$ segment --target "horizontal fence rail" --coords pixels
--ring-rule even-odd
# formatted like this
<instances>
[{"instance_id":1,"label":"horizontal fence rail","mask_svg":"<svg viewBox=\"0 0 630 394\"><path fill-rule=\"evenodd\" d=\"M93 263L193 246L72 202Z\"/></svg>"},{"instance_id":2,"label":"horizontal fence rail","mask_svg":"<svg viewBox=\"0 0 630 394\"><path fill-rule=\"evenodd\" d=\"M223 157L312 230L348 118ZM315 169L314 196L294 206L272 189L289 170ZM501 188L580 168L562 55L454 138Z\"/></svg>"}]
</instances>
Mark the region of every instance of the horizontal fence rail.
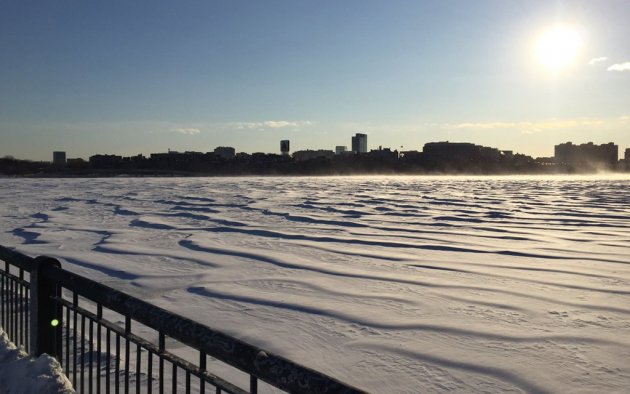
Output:
<instances>
[{"instance_id":1,"label":"horizontal fence rail","mask_svg":"<svg viewBox=\"0 0 630 394\"><path fill-rule=\"evenodd\" d=\"M66 375L79 393L147 393L182 392L252 394L259 392L259 384L267 386L266 392L317 393L362 393L364 392L316 371L300 365L187 318L178 315L100 283L63 269L56 259L44 256L32 258L0 245L0 259L5 263L0 268L0 325L15 344L23 347L34 357L44 353L52 355L59 361Z\"/></svg>"}]
</instances>

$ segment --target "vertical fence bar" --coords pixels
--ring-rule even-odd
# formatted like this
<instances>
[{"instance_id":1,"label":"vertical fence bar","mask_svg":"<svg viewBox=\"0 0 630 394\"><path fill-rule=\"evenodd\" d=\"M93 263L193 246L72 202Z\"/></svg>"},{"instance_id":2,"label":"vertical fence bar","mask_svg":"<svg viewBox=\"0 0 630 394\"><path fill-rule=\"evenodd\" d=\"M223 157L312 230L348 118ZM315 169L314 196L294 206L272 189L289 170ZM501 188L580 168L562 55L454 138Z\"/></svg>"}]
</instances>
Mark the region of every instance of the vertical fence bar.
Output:
<instances>
[{"instance_id":1,"label":"vertical fence bar","mask_svg":"<svg viewBox=\"0 0 630 394\"><path fill-rule=\"evenodd\" d=\"M71 322L70 315L70 310L71 309L66 306L66 326L65 324L66 330L65 346L66 360L65 367L66 371L65 372L67 376L68 376L70 369L71 364L70 361L70 320Z\"/></svg>"},{"instance_id":2,"label":"vertical fence bar","mask_svg":"<svg viewBox=\"0 0 630 394\"><path fill-rule=\"evenodd\" d=\"M16 285L15 281L12 277L11 280L11 302L10 300L11 308L11 319L10 323L11 335L11 340L15 342L16 331L15 327L16 319L16 302L15 304L16 296L15 292L16 290Z\"/></svg>"},{"instance_id":3,"label":"vertical fence bar","mask_svg":"<svg viewBox=\"0 0 630 394\"><path fill-rule=\"evenodd\" d=\"M177 365L174 363L172 363L172 394L177 394Z\"/></svg>"},{"instance_id":4,"label":"vertical fence bar","mask_svg":"<svg viewBox=\"0 0 630 394\"><path fill-rule=\"evenodd\" d=\"M256 377L252 375L250 375L250 393L253 394L257 394L258 390L258 382Z\"/></svg>"},{"instance_id":5,"label":"vertical fence bar","mask_svg":"<svg viewBox=\"0 0 630 394\"><path fill-rule=\"evenodd\" d=\"M78 333L77 322L78 324L77 317L77 312L76 308L78 307L78 294L75 292L73 292L73 352L73 385L76 389L77 385L77 354L78 349L77 347Z\"/></svg>"},{"instance_id":6,"label":"vertical fence bar","mask_svg":"<svg viewBox=\"0 0 630 394\"><path fill-rule=\"evenodd\" d=\"M11 339L12 335L12 323L13 313L12 308L13 286L13 282L11 278L7 276L8 292L6 297L7 301L7 321L6 330L7 334Z\"/></svg>"},{"instance_id":7,"label":"vertical fence bar","mask_svg":"<svg viewBox=\"0 0 630 394\"><path fill-rule=\"evenodd\" d=\"M25 326L24 322L25 316L23 306L23 302L24 292L23 294L24 287L22 283L24 276L24 271L21 267L19 270L19 279L20 281L18 285L19 287L18 308L19 312L19 336L18 334L19 340L19 345L24 345L25 340L24 339L24 326Z\"/></svg>"},{"instance_id":8,"label":"vertical fence bar","mask_svg":"<svg viewBox=\"0 0 630 394\"><path fill-rule=\"evenodd\" d=\"M115 377L115 394L119 394L120 390L120 338L120 334L116 333L116 356Z\"/></svg>"},{"instance_id":9,"label":"vertical fence bar","mask_svg":"<svg viewBox=\"0 0 630 394\"><path fill-rule=\"evenodd\" d=\"M19 344L20 339L19 324L20 318L20 311L19 309L20 305L19 292L20 284L14 278L14 340L19 347L20 343Z\"/></svg>"},{"instance_id":10,"label":"vertical fence bar","mask_svg":"<svg viewBox=\"0 0 630 394\"><path fill-rule=\"evenodd\" d=\"M6 299L5 284L5 276L6 268L4 272L0 273L0 294L2 298L1 302L0 303L0 323L3 327L7 326L5 324L5 303ZM5 262L5 267L9 264Z\"/></svg>"},{"instance_id":11,"label":"vertical fence bar","mask_svg":"<svg viewBox=\"0 0 630 394\"><path fill-rule=\"evenodd\" d=\"M97 306L97 376L97 383L96 381L97 394L101 394L101 363L102 353L101 338L102 334L101 329L102 323L101 325L102 315L102 307L99 303Z\"/></svg>"},{"instance_id":12,"label":"vertical fence bar","mask_svg":"<svg viewBox=\"0 0 630 394\"><path fill-rule=\"evenodd\" d=\"M26 320L26 324L25 328L26 332L25 339L25 348L28 353L30 353L30 337L31 333L30 324L30 290L28 287L24 290L26 295L24 301L25 312Z\"/></svg>"},{"instance_id":13,"label":"vertical fence bar","mask_svg":"<svg viewBox=\"0 0 630 394\"><path fill-rule=\"evenodd\" d=\"M11 295L10 290L11 286L10 279L8 275L8 267L7 270L7 274L6 279L4 303L5 305L5 318L3 323L4 330L8 337L10 335L10 305L11 307L10 299Z\"/></svg>"},{"instance_id":14,"label":"vertical fence bar","mask_svg":"<svg viewBox=\"0 0 630 394\"><path fill-rule=\"evenodd\" d=\"M19 283L13 278L13 286L14 284L13 292L14 290L13 297L13 334L14 340L19 346L19 330L18 326L19 320Z\"/></svg>"},{"instance_id":15,"label":"vertical fence bar","mask_svg":"<svg viewBox=\"0 0 630 394\"><path fill-rule=\"evenodd\" d=\"M153 354L151 350L148 350L148 356L147 377L147 392L148 394L152 394L152 386L153 382L152 371L152 362L153 364L152 355Z\"/></svg>"},{"instance_id":16,"label":"vertical fence bar","mask_svg":"<svg viewBox=\"0 0 630 394\"><path fill-rule=\"evenodd\" d=\"M4 330L6 334L10 339L11 337L11 325L12 327L11 320L11 289L12 285L11 284L11 280L9 276L7 276L7 287L5 295L5 301L7 310L6 321L4 326Z\"/></svg>"},{"instance_id":17,"label":"vertical fence bar","mask_svg":"<svg viewBox=\"0 0 630 394\"><path fill-rule=\"evenodd\" d=\"M72 319L73 323L72 328L73 331L72 336L72 385L77 388L77 340L78 340L77 336L79 333L77 318L77 309L76 309L79 305L79 295L75 292L72 293L72 298L73 314Z\"/></svg>"},{"instance_id":18,"label":"vertical fence bar","mask_svg":"<svg viewBox=\"0 0 630 394\"><path fill-rule=\"evenodd\" d=\"M9 276L9 285L8 304L9 310L8 321L8 325L7 332L9 336L10 339L13 340L13 318L14 314L13 307L13 296L14 298L13 287L14 282Z\"/></svg>"},{"instance_id":19,"label":"vertical fence bar","mask_svg":"<svg viewBox=\"0 0 630 394\"><path fill-rule=\"evenodd\" d=\"M46 353L58 359L62 351L61 349L62 343L61 332L62 320L61 305L53 300L61 295L61 287L54 283L50 283L43 274L43 272L47 266L61 267L59 261L46 257L39 257L34 260L34 268L31 273L30 277L31 285L31 294L33 302L31 306L31 354L37 357L41 354Z\"/></svg>"},{"instance_id":20,"label":"vertical fence bar","mask_svg":"<svg viewBox=\"0 0 630 394\"><path fill-rule=\"evenodd\" d=\"M125 376L124 383L125 381L125 389L124 393L127 394L129 393L129 379L130 357L130 341L128 336L131 331L131 320L129 316L125 316L125 366L124 370Z\"/></svg>"},{"instance_id":21,"label":"vertical fence bar","mask_svg":"<svg viewBox=\"0 0 630 394\"><path fill-rule=\"evenodd\" d=\"M141 373L141 352L142 350L140 344L137 344L136 349L136 375L135 373L136 381L136 393L138 394L140 393Z\"/></svg>"},{"instance_id":22,"label":"vertical fence bar","mask_svg":"<svg viewBox=\"0 0 630 394\"><path fill-rule=\"evenodd\" d=\"M163 394L164 392L164 360L162 356L162 354L165 350L165 335L161 332L159 332L159 336L158 345L160 353L161 353L159 359L159 394Z\"/></svg>"},{"instance_id":23,"label":"vertical fence bar","mask_svg":"<svg viewBox=\"0 0 630 394\"><path fill-rule=\"evenodd\" d=\"M207 360L205 351L200 351L199 368L201 372L200 383L200 394L205 394L205 380L203 377L206 371L206 364Z\"/></svg>"},{"instance_id":24,"label":"vertical fence bar","mask_svg":"<svg viewBox=\"0 0 630 394\"><path fill-rule=\"evenodd\" d=\"M93 321L90 317L89 322L89 334L88 351L89 351L88 355L89 359L88 378L88 382L89 386L88 390L89 394L92 394L93 390L93 361Z\"/></svg>"},{"instance_id":25,"label":"vertical fence bar","mask_svg":"<svg viewBox=\"0 0 630 394\"><path fill-rule=\"evenodd\" d=\"M106 384L106 394L110 394L110 374L111 352L111 331L108 327L106 330L106 374L105 378Z\"/></svg>"},{"instance_id":26,"label":"vertical fence bar","mask_svg":"<svg viewBox=\"0 0 630 394\"><path fill-rule=\"evenodd\" d=\"M80 389L81 387L80 393L84 393L85 364L85 319L86 319L85 315L81 314L81 335L80 339L81 343L80 372Z\"/></svg>"}]
</instances>

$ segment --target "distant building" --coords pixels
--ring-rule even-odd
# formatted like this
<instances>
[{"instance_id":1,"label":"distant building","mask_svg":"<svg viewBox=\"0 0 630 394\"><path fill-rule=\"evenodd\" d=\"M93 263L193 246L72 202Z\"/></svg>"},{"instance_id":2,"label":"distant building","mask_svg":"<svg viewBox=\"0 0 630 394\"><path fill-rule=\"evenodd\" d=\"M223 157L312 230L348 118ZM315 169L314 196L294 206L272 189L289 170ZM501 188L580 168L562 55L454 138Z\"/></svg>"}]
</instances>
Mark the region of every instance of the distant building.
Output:
<instances>
[{"instance_id":1,"label":"distant building","mask_svg":"<svg viewBox=\"0 0 630 394\"><path fill-rule=\"evenodd\" d=\"M288 155L290 151L290 141L288 140L281 140L280 143L280 150L282 155Z\"/></svg>"},{"instance_id":2,"label":"distant building","mask_svg":"<svg viewBox=\"0 0 630 394\"><path fill-rule=\"evenodd\" d=\"M399 158L399 152L396 150L393 151L389 148L383 148L380 145L378 150L372 150L369 152L369 156L375 158L382 158L395 159Z\"/></svg>"},{"instance_id":3,"label":"distant building","mask_svg":"<svg viewBox=\"0 0 630 394\"><path fill-rule=\"evenodd\" d=\"M53 165L58 166L65 166L66 162L66 152L62 151L54 151L53 154Z\"/></svg>"},{"instance_id":4,"label":"distant building","mask_svg":"<svg viewBox=\"0 0 630 394\"><path fill-rule=\"evenodd\" d=\"M218 147L214 149L214 154L222 158L227 159L231 159L235 158L235 153L236 155L235 149L232 147Z\"/></svg>"},{"instance_id":5,"label":"distant building","mask_svg":"<svg viewBox=\"0 0 630 394\"><path fill-rule=\"evenodd\" d=\"M357 153L366 153L368 152L367 143L367 134L360 133L356 133L351 139L352 152Z\"/></svg>"},{"instance_id":6,"label":"distant building","mask_svg":"<svg viewBox=\"0 0 630 394\"><path fill-rule=\"evenodd\" d=\"M89 164L91 168L101 169L106 168L118 168L122 166L123 160L122 156L105 154L105 155L98 154L89 157Z\"/></svg>"},{"instance_id":7,"label":"distant building","mask_svg":"<svg viewBox=\"0 0 630 394\"><path fill-rule=\"evenodd\" d=\"M555 158L553 157L539 157L535 159L535 161L536 163L542 166L554 166L557 164Z\"/></svg>"},{"instance_id":8,"label":"distant building","mask_svg":"<svg viewBox=\"0 0 630 394\"><path fill-rule=\"evenodd\" d=\"M407 151L401 151L399 157L405 160L418 160L422 157L422 153L417 151L418 150L409 150Z\"/></svg>"},{"instance_id":9,"label":"distant building","mask_svg":"<svg viewBox=\"0 0 630 394\"><path fill-rule=\"evenodd\" d=\"M630 148L626 148L625 151L624 160L627 162L625 163L630 163Z\"/></svg>"},{"instance_id":10,"label":"distant building","mask_svg":"<svg viewBox=\"0 0 630 394\"><path fill-rule=\"evenodd\" d=\"M481 146L470 143L456 143L445 141L447 142L434 142L425 144L423 150L424 158L430 162L437 163L471 163L486 163L497 162L503 159L505 156L502 152L495 148Z\"/></svg>"},{"instance_id":11,"label":"distant building","mask_svg":"<svg viewBox=\"0 0 630 394\"><path fill-rule=\"evenodd\" d=\"M616 167L618 160L618 146L611 142L607 144L596 145L591 142L585 144L575 145L570 142L556 145L554 149L554 157L557 163L585 169L595 169L600 168L611 169Z\"/></svg>"},{"instance_id":12,"label":"distant building","mask_svg":"<svg viewBox=\"0 0 630 394\"><path fill-rule=\"evenodd\" d=\"M335 149L335 154L337 155L341 155L347 152L347 147L345 146L336 146Z\"/></svg>"},{"instance_id":13,"label":"distant building","mask_svg":"<svg viewBox=\"0 0 630 394\"><path fill-rule=\"evenodd\" d=\"M471 143L454 143L446 141L447 142L433 142L424 144L423 152L426 156L434 160L441 161L446 161L454 159L468 159L479 155L479 148L481 147Z\"/></svg>"},{"instance_id":14,"label":"distant building","mask_svg":"<svg viewBox=\"0 0 630 394\"><path fill-rule=\"evenodd\" d=\"M123 157L123 162L130 165L130 166L134 166L138 167L141 166L146 159L142 154L138 154L138 155L126 157Z\"/></svg>"},{"instance_id":15,"label":"distant building","mask_svg":"<svg viewBox=\"0 0 630 394\"><path fill-rule=\"evenodd\" d=\"M66 162L68 168L75 169L80 169L87 168L88 164L84 159L80 158L68 158Z\"/></svg>"},{"instance_id":16,"label":"distant building","mask_svg":"<svg viewBox=\"0 0 630 394\"><path fill-rule=\"evenodd\" d=\"M293 158L297 161L301 161L314 159L319 158L330 158L334 157L335 153L331 150L325 150L322 149L318 150L305 150L297 151L293 153Z\"/></svg>"}]
</instances>

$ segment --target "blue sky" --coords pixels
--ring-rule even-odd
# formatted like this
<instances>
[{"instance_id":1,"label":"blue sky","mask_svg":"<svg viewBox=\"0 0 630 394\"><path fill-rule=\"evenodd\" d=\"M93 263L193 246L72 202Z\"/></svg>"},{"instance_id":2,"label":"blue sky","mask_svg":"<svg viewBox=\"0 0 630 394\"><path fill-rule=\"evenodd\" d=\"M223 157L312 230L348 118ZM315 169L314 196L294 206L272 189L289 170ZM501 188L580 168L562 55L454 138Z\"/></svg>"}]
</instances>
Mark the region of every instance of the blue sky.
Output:
<instances>
[{"instance_id":1,"label":"blue sky","mask_svg":"<svg viewBox=\"0 0 630 394\"><path fill-rule=\"evenodd\" d=\"M554 144L562 142L616 142L622 150L630 145L630 3L626 0L570 1L301 1L297 0L243 1L56 1L0 0L0 155L50 161L53 150L66 150L69 157L87 157L96 153L136 154L177 150L210 151L223 144L247 152L278 152L280 139L291 139L292 150L350 145L350 136L361 130L369 135L369 145L421 150L425 142L446 140L472 142L538 156L552 155ZM569 67L553 73L535 60L532 49L537 35L563 23L579 29L582 47Z\"/></svg>"}]
</instances>

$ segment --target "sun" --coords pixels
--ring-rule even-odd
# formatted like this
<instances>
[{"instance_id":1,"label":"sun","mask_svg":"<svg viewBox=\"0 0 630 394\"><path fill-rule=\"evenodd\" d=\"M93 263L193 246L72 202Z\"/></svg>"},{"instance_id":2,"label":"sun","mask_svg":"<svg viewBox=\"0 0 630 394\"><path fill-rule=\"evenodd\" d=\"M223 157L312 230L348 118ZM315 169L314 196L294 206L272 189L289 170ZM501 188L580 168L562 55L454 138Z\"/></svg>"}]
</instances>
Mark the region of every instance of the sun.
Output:
<instances>
[{"instance_id":1,"label":"sun","mask_svg":"<svg viewBox=\"0 0 630 394\"><path fill-rule=\"evenodd\" d=\"M540 63L547 68L553 71L558 71L564 69L573 64L582 46L582 38L578 30L574 28L564 26L560 26L543 33L539 36L535 44L535 56Z\"/></svg>"}]
</instances>

